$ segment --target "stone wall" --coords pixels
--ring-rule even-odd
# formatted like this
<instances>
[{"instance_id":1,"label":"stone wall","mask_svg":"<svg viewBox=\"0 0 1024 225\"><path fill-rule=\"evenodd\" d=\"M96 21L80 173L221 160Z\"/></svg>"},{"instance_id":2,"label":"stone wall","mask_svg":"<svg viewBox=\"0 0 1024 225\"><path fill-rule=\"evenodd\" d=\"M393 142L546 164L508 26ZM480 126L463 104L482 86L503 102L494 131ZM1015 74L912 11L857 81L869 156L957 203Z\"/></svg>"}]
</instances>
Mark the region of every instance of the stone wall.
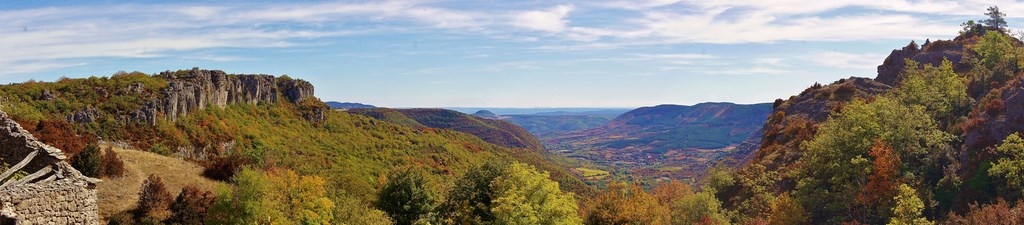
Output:
<instances>
[{"instance_id":1,"label":"stone wall","mask_svg":"<svg viewBox=\"0 0 1024 225\"><path fill-rule=\"evenodd\" d=\"M4 210L14 213L14 218L19 225L40 224L95 224L99 222L98 213L97 198L94 185L84 181L78 181L71 179L63 179L50 182L33 183L17 186L6 187L0 190L0 203L7 205L0 207Z\"/></svg>"},{"instance_id":2,"label":"stone wall","mask_svg":"<svg viewBox=\"0 0 1024 225\"><path fill-rule=\"evenodd\" d=\"M99 182L98 179L86 177L62 159L66 158L60 150L40 142L18 124L9 118L6 113L0 111L0 161L10 167L0 171L0 219L14 219L17 224L99 224L95 184ZM21 171L29 175L15 176L10 173L14 171Z\"/></svg>"}]
</instances>

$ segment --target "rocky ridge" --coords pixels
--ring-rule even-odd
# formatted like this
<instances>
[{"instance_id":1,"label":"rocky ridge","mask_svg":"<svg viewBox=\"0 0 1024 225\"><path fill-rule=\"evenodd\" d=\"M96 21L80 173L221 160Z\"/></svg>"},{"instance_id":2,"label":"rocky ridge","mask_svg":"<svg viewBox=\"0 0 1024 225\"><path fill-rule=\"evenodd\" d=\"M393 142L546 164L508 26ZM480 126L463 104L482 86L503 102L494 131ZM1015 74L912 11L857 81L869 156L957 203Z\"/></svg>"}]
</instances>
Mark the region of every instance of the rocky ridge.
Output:
<instances>
[{"instance_id":1,"label":"rocky ridge","mask_svg":"<svg viewBox=\"0 0 1024 225\"><path fill-rule=\"evenodd\" d=\"M156 99L146 104L139 109L125 116L124 121L143 122L154 126L159 115L164 115L167 119L174 121L190 112L213 106L222 108L230 104L250 104L273 103L278 102L278 91L287 101L298 104L307 99L314 98L314 88L309 82L282 77L278 79L270 75L231 75L219 70L203 70L196 67L190 70L173 72L167 71L157 75L168 79L168 86L162 90ZM76 113L73 118L88 118L88 116L81 116ZM323 118L321 110L320 117L312 116L312 119Z\"/></svg>"}]
</instances>

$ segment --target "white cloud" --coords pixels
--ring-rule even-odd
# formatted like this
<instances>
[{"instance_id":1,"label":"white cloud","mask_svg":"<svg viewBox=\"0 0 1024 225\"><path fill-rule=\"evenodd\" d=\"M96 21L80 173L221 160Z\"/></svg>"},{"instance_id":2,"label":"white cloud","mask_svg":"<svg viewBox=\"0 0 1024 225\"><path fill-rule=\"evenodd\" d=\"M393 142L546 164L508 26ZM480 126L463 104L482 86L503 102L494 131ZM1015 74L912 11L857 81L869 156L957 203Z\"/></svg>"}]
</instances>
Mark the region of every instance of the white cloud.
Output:
<instances>
[{"instance_id":1,"label":"white cloud","mask_svg":"<svg viewBox=\"0 0 1024 225\"><path fill-rule=\"evenodd\" d=\"M807 60L822 66L843 69L851 69L872 70L885 59L886 55L878 54L858 54L839 52L818 52L810 55Z\"/></svg>"},{"instance_id":2,"label":"white cloud","mask_svg":"<svg viewBox=\"0 0 1024 225\"><path fill-rule=\"evenodd\" d=\"M556 33L565 30L569 21L566 18L570 12L574 9L574 5L559 5L547 10L536 10L519 13L513 16L512 25L515 26L532 30Z\"/></svg>"}]
</instances>

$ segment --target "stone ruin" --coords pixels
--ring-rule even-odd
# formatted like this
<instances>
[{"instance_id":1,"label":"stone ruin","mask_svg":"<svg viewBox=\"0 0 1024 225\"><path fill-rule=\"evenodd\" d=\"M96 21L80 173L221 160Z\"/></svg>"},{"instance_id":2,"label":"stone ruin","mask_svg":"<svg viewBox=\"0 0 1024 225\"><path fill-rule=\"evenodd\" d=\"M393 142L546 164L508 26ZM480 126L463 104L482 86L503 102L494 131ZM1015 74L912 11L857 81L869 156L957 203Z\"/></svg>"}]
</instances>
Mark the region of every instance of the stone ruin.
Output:
<instances>
[{"instance_id":1,"label":"stone ruin","mask_svg":"<svg viewBox=\"0 0 1024 225\"><path fill-rule=\"evenodd\" d=\"M99 224L96 188L99 179L86 177L64 160L66 156L60 150L40 142L0 110L0 225L15 224Z\"/></svg>"}]
</instances>

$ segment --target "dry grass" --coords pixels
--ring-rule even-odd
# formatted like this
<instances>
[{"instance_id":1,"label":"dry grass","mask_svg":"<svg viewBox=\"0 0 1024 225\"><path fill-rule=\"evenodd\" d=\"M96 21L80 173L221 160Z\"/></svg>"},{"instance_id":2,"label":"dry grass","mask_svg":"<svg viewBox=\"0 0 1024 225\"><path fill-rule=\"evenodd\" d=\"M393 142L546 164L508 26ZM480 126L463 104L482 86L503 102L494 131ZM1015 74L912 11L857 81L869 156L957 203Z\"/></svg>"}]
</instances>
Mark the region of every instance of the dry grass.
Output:
<instances>
[{"instance_id":1,"label":"dry grass","mask_svg":"<svg viewBox=\"0 0 1024 225\"><path fill-rule=\"evenodd\" d=\"M172 197L177 195L181 188L187 185L193 185L203 190L214 191L218 188L227 184L202 177L202 167L194 163L149 152L113 147L114 150L125 164L125 175L119 178L105 178L97 187L100 217L105 219L114 214L135 208L138 200L138 195L143 182L149 174L155 174L161 178L167 188L171 192ZM104 149L111 145L104 144L100 146Z\"/></svg>"}]
</instances>

